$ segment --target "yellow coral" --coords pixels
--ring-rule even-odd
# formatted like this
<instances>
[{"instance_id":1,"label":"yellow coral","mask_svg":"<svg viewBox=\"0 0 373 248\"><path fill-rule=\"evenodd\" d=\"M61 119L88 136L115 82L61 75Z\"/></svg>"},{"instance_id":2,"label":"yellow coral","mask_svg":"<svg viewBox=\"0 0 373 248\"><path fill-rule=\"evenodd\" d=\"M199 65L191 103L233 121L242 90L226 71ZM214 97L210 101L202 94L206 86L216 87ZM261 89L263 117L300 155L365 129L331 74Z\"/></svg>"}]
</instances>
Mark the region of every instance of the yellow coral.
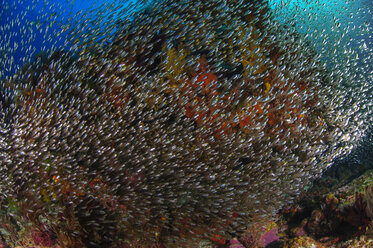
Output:
<instances>
[{"instance_id":1,"label":"yellow coral","mask_svg":"<svg viewBox=\"0 0 373 248\"><path fill-rule=\"evenodd\" d=\"M167 52L166 59L164 60L164 64L163 68L166 70L163 79L164 80L167 78L169 81L168 85L171 89L181 84L180 77L180 75L182 75L186 72L184 71L185 67L185 59L188 53L187 51L180 46L179 46L177 50L174 48L168 49ZM163 49L166 50L166 48Z\"/></svg>"},{"instance_id":2,"label":"yellow coral","mask_svg":"<svg viewBox=\"0 0 373 248\"><path fill-rule=\"evenodd\" d=\"M284 245L284 248L323 248L326 247L322 244L309 237L296 237Z\"/></svg>"},{"instance_id":3,"label":"yellow coral","mask_svg":"<svg viewBox=\"0 0 373 248\"><path fill-rule=\"evenodd\" d=\"M44 202L49 203L52 201L50 200L55 200L57 198L56 193L55 193L52 185L49 186L49 191L47 191L44 187L41 191L41 194Z\"/></svg>"},{"instance_id":4,"label":"yellow coral","mask_svg":"<svg viewBox=\"0 0 373 248\"><path fill-rule=\"evenodd\" d=\"M257 44L253 42L257 40L258 37L255 33L255 28L251 25L250 28L246 28L240 27L239 32L239 36L242 40L246 40L245 36L249 34L252 39L248 39L252 42L243 43L240 47L240 52L242 53L242 57L245 58L241 62L244 67L245 67L244 74L246 76L250 73L256 74L265 72L266 71L266 67L262 64L259 62L264 62L265 58L265 57L262 53L262 48Z\"/></svg>"},{"instance_id":5,"label":"yellow coral","mask_svg":"<svg viewBox=\"0 0 373 248\"><path fill-rule=\"evenodd\" d=\"M266 226L266 231L269 231L273 229L278 227L276 223L276 222L273 221Z\"/></svg>"}]
</instances>

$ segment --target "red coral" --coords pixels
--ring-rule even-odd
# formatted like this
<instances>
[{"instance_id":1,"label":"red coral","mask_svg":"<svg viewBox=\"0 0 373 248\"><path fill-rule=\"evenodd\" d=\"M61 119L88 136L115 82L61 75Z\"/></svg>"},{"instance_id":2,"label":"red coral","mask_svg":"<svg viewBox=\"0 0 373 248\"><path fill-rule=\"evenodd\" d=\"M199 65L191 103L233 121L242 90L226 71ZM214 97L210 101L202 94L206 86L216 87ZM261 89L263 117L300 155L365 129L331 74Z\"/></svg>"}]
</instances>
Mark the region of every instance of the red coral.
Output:
<instances>
[{"instance_id":1,"label":"red coral","mask_svg":"<svg viewBox=\"0 0 373 248\"><path fill-rule=\"evenodd\" d=\"M364 194L360 193L356 193L355 196L355 202L352 206L345 209L345 211L347 214L347 222L357 227L366 226L370 223L370 218L368 217L366 212L367 204L364 198Z\"/></svg>"},{"instance_id":2,"label":"red coral","mask_svg":"<svg viewBox=\"0 0 373 248\"><path fill-rule=\"evenodd\" d=\"M34 231L32 234L32 236L33 240L36 245L40 245L44 247L52 247L54 244L55 246L55 240L52 233L48 231L43 232L41 231Z\"/></svg>"}]
</instances>

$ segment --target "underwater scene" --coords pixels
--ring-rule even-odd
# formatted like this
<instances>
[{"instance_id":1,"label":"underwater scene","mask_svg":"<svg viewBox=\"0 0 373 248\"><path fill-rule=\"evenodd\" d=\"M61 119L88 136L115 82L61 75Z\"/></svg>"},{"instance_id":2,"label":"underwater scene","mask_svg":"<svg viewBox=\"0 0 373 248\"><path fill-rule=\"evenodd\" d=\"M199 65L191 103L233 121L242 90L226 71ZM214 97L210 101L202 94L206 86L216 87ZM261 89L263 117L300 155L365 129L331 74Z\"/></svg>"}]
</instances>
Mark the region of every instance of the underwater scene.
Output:
<instances>
[{"instance_id":1,"label":"underwater scene","mask_svg":"<svg viewBox=\"0 0 373 248\"><path fill-rule=\"evenodd\" d=\"M329 247L342 248L373 247L373 2L368 0L108 0L0 0L0 248L10 247L97 248L101 247L136 248L252 248L257 247L318 248Z\"/></svg>"}]
</instances>

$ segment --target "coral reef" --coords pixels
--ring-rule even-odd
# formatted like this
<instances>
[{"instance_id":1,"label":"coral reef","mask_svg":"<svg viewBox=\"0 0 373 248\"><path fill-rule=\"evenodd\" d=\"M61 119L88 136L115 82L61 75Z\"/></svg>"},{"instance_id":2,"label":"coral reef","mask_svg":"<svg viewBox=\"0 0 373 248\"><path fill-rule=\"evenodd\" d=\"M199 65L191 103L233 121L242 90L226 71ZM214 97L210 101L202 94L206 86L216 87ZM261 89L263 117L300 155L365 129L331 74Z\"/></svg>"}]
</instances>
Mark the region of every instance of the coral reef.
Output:
<instances>
[{"instance_id":1,"label":"coral reef","mask_svg":"<svg viewBox=\"0 0 373 248\"><path fill-rule=\"evenodd\" d=\"M77 44L77 50L55 51L46 57L40 56L17 73L3 81L1 126L0 201L6 218L0 230L6 242L15 246L74 247L197 247L206 239L211 246L250 247L267 247L281 242L281 227L273 221L278 209L298 196L331 164L333 159L350 151L365 128L356 131L356 124L369 119L358 120L359 110L348 104L360 95L350 95L349 89L338 83L318 58L316 51L304 44L297 33L274 20L269 14L268 4L260 1L171 1L156 5L151 12L140 12L132 22L124 22L111 41L95 46ZM332 195L327 196L324 206L314 210L302 227L294 233L301 236L290 242L288 246L322 247L319 242L302 236L304 232L317 239L333 232L341 221L364 228L371 215L372 203L358 193L353 205L339 210L339 199ZM19 229L24 225L33 225L23 233ZM74 35L73 40L79 43L81 37ZM373 195L370 190L364 196Z\"/></svg>"},{"instance_id":2,"label":"coral reef","mask_svg":"<svg viewBox=\"0 0 373 248\"><path fill-rule=\"evenodd\" d=\"M320 185L306 192L301 200L295 205L287 207L282 210L280 219L283 220L277 224L282 227L281 240L282 245L290 247L294 244L303 244L303 242L314 242L315 247L322 245L319 247L336 247L340 248L351 247L370 247L372 243L372 225L371 210L367 207L371 199L370 193L373 186L370 182L371 180L372 171L369 171L342 187L338 188L335 192L326 194L321 192L327 191L327 187L322 191L320 191Z\"/></svg>"}]
</instances>

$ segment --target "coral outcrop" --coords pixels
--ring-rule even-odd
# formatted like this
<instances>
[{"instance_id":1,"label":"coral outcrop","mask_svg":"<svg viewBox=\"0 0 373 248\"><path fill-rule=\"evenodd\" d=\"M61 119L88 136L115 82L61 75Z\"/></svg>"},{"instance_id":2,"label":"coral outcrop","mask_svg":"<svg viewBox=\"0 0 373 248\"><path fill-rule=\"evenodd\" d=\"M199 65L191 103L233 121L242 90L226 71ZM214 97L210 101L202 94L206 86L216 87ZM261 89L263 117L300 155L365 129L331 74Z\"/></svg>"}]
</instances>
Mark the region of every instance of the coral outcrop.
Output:
<instances>
[{"instance_id":1,"label":"coral outcrop","mask_svg":"<svg viewBox=\"0 0 373 248\"><path fill-rule=\"evenodd\" d=\"M113 39L100 46L81 46L76 50L55 52L42 60L38 60L3 82L7 96L3 106L0 165L2 201L5 211L13 211L24 221L32 223L35 229L29 236L36 245L58 245L62 247L146 247L196 247L203 239L222 245L236 238L242 238L251 227L267 221L285 203L294 199L331 163L332 159L349 151L356 140L355 125L359 109L351 107L345 112L340 110L349 107L340 103L357 96L348 94L348 90L336 82L318 59L317 53L303 43L298 34L281 25L272 18L267 4L257 1L170 1L157 4L151 12L143 12L130 22L124 22ZM262 232L259 241L263 247L279 239L277 227L273 226ZM321 226L322 212L315 212L304 227L315 234ZM336 211L334 200L329 198L329 211ZM305 239L294 243L310 244L311 240ZM349 119L343 125L339 119ZM18 221L7 212L14 223Z\"/></svg>"}]
</instances>

